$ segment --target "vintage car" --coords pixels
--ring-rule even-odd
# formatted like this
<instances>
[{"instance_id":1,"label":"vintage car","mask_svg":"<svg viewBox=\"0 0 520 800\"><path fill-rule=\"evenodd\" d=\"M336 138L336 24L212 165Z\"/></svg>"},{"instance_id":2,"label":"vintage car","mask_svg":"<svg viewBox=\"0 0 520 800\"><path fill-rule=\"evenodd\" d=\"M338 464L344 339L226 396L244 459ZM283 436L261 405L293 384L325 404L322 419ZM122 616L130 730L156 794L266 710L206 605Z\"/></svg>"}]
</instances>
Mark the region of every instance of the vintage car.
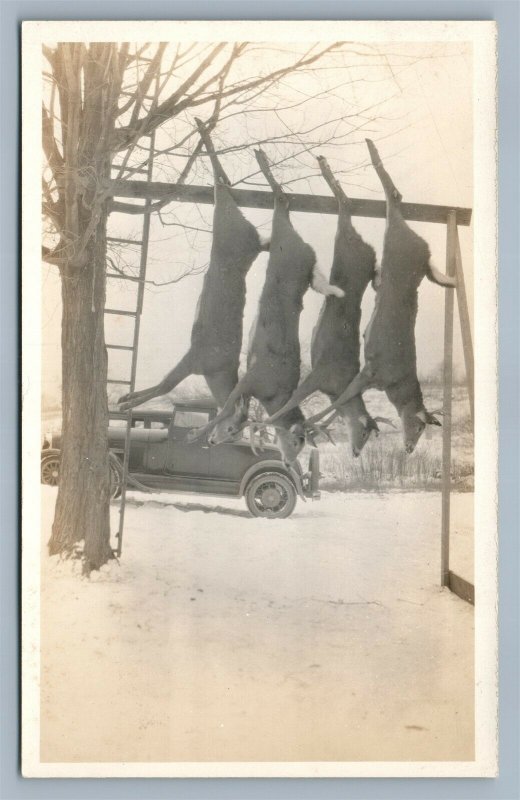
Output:
<instances>
[{"instance_id":1,"label":"vintage car","mask_svg":"<svg viewBox=\"0 0 520 800\"><path fill-rule=\"evenodd\" d=\"M128 489L204 494L216 496L244 497L252 515L270 518L288 517L294 509L298 498L319 499L319 458L317 449L311 452L308 471L304 472L298 460L293 467L285 467L277 446L268 442L254 448L245 437L233 442L210 446L205 438L191 442L186 439L190 431L205 424L217 414L217 407L213 401L202 399L175 403L173 411L133 410L130 443ZM120 495L127 419L126 413L110 412L109 438L112 497ZM53 435L45 438L41 453L41 479L44 484L56 485L59 479L60 457L60 436Z\"/></svg>"}]
</instances>

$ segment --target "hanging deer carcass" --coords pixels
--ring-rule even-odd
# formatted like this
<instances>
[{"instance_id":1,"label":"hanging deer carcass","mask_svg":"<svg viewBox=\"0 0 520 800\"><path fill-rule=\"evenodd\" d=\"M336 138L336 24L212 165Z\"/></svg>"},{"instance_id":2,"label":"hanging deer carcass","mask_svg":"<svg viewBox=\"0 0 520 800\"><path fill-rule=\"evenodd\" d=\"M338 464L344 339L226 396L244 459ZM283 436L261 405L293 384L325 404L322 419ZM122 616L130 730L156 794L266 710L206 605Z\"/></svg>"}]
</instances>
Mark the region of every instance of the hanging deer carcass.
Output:
<instances>
[{"instance_id":1,"label":"hanging deer carcass","mask_svg":"<svg viewBox=\"0 0 520 800\"><path fill-rule=\"evenodd\" d=\"M158 384L147 389L130 393L120 398L119 403L121 410L126 410L171 391L190 374L203 375L211 392L221 408L237 382L243 327L243 317L246 295L246 276L252 264L260 252L269 249L269 242L262 242L256 229L242 214L235 202L230 191L230 182L218 159L210 138L201 121L197 120L199 131L211 161L214 174L214 193L213 236L209 267L205 275L192 330L190 349L177 365Z\"/></svg>"},{"instance_id":2,"label":"hanging deer carcass","mask_svg":"<svg viewBox=\"0 0 520 800\"><path fill-rule=\"evenodd\" d=\"M353 398L372 388L384 390L402 420L405 450L408 454L413 451L427 424L440 425L439 421L425 408L417 374L415 338L415 326L418 304L418 287L425 276L435 283L447 288L454 288L455 281L437 270L431 263L430 251L426 242L409 228L401 212L402 198L382 164L377 150L372 141L367 139L371 160L385 190L387 219L383 250L380 281L373 313L365 334L365 365L333 405L308 420L307 424L311 425L334 409L338 409Z\"/></svg>"},{"instance_id":3,"label":"hanging deer carcass","mask_svg":"<svg viewBox=\"0 0 520 800\"><path fill-rule=\"evenodd\" d=\"M268 420L265 424L273 423L316 391L325 392L333 403L359 371L361 302L369 282L376 283L376 257L374 249L365 242L353 226L349 199L333 174L325 158L317 157L321 171L338 202L338 220L330 281L344 290L344 297L329 296L325 299L316 325L313 331L311 345L311 371L298 387L288 403ZM373 431L378 432L377 420L393 424L383 417L371 418L360 394L345 403L340 410L340 415L346 420L349 430L353 456L358 456Z\"/></svg>"},{"instance_id":4,"label":"hanging deer carcass","mask_svg":"<svg viewBox=\"0 0 520 800\"><path fill-rule=\"evenodd\" d=\"M298 384L300 373L300 347L298 329L304 294L310 286L322 294L343 297L343 291L338 287L330 285L317 266L315 252L301 237L292 226L289 213L289 199L273 176L264 153L260 149L254 154L274 193L274 207L269 258L265 282L259 302L258 314L251 333L246 373L230 395L223 409L211 423L193 434L195 439L212 429L209 443L217 444L234 438L246 423L250 398L257 398L269 414L273 414L289 400ZM278 444L285 462L289 464L295 460L305 443L303 424L306 419L297 405L279 417L276 427Z\"/></svg>"}]
</instances>

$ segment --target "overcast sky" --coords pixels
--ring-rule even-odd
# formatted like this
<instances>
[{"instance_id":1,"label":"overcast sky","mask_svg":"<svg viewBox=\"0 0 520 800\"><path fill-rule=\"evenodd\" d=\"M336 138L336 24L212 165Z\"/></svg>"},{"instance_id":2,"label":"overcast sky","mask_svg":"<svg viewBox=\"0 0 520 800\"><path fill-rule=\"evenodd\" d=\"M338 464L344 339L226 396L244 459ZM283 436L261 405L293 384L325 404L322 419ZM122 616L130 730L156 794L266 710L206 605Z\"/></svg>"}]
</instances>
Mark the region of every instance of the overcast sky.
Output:
<instances>
[{"instance_id":1,"label":"overcast sky","mask_svg":"<svg viewBox=\"0 0 520 800\"><path fill-rule=\"evenodd\" d=\"M278 136L276 143L263 145L267 156L274 161L288 159L273 171L287 190L325 195L330 193L317 168L315 155L323 154L351 197L383 198L381 184L368 162L364 136L374 139L384 163L405 201L473 207L472 59L469 44L378 45L378 52L367 57L361 45L325 61L323 69L285 80L283 86L262 97L246 113L230 116L218 126L214 139L218 148L248 144ZM147 289L142 320L137 389L158 381L186 351L203 276L199 273L172 285ZM179 224L210 230L212 206L171 205L153 222L147 278L157 282L167 281L192 265L201 268L209 258L210 233L187 232ZM442 359L444 290L425 280L421 286L416 330L419 374L429 373ZM55 268L43 266L43 392L54 395L59 382L60 296ZM336 222L335 216L294 213L293 224L316 251L320 265L327 274L330 269ZM245 343L255 312L265 275L268 254L261 254L250 271L244 323ZM234 183L258 171L251 148L222 154L222 162ZM446 230L444 225L411 223L413 228L429 242L435 264L444 271ZM305 355L323 298L310 290L305 298L299 334ZM356 228L381 256L384 221L354 218ZM473 297L472 274L472 227L459 230L471 313ZM139 237L137 219L111 215L110 233ZM129 323L112 320L106 334L107 342L131 343ZM173 181L182 161L169 156L161 158L154 178ZM266 66L267 58L259 52L240 63L241 77L255 76ZM270 229L270 212L245 209L244 213L266 235ZM298 141L282 138L289 131L298 131L303 144L332 141L294 158ZM211 177L206 160L201 158L189 182L211 184ZM166 146L177 137L181 121L168 125L158 138L158 147ZM132 297L127 283L124 294L108 296L110 306L132 307ZM375 296L369 287L364 299L362 329L367 325ZM124 357L118 364L110 358L111 376L124 377L128 370ZM462 365L462 352L456 318L455 364ZM263 176L249 176L246 182L264 188ZM269 54L268 68L278 67L276 54Z\"/></svg>"}]
</instances>

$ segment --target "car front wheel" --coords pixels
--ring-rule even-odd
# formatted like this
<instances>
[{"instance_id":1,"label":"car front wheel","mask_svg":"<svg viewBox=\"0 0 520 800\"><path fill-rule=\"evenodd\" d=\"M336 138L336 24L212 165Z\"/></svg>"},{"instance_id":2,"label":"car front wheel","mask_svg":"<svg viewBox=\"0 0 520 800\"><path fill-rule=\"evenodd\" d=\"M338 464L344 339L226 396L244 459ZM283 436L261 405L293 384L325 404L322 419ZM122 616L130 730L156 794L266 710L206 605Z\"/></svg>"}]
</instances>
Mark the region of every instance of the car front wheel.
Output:
<instances>
[{"instance_id":1,"label":"car front wheel","mask_svg":"<svg viewBox=\"0 0 520 800\"><path fill-rule=\"evenodd\" d=\"M296 506L297 494L294 485L290 479L282 474L274 472L270 473L266 472L254 477L247 486L245 497L249 511L255 516L269 518L285 518L290 516Z\"/></svg>"}]
</instances>

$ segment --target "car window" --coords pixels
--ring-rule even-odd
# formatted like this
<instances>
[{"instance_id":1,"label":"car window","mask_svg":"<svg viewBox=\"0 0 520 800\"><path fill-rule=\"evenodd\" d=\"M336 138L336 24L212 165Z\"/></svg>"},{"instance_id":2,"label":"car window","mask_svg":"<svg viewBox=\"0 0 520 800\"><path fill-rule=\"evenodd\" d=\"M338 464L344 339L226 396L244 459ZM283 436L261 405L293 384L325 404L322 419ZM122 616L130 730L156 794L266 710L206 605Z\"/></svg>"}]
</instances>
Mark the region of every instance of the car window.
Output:
<instances>
[{"instance_id":1,"label":"car window","mask_svg":"<svg viewBox=\"0 0 520 800\"><path fill-rule=\"evenodd\" d=\"M174 418L174 427L185 428L194 428L201 427L207 423L209 419L209 413L200 411L176 410Z\"/></svg>"},{"instance_id":2,"label":"car window","mask_svg":"<svg viewBox=\"0 0 520 800\"><path fill-rule=\"evenodd\" d=\"M152 420L151 423L151 428L154 429L164 429L168 427L168 423L163 420Z\"/></svg>"},{"instance_id":3,"label":"car window","mask_svg":"<svg viewBox=\"0 0 520 800\"><path fill-rule=\"evenodd\" d=\"M119 419L115 418L109 420L109 427L115 427L126 428L127 423L127 419ZM142 419L132 419L132 428L141 428L145 427L145 421Z\"/></svg>"},{"instance_id":4,"label":"car window","mask_svg":"<svg viewBox=\"0 0 520 800\"><path fill-rule=\"evenodd\" d=\"M109 426L112 427L117 427L121 428L122 427L126 427L126 421L127 420L114 418L109 420Z\"/></svg>"}]
</instances>

